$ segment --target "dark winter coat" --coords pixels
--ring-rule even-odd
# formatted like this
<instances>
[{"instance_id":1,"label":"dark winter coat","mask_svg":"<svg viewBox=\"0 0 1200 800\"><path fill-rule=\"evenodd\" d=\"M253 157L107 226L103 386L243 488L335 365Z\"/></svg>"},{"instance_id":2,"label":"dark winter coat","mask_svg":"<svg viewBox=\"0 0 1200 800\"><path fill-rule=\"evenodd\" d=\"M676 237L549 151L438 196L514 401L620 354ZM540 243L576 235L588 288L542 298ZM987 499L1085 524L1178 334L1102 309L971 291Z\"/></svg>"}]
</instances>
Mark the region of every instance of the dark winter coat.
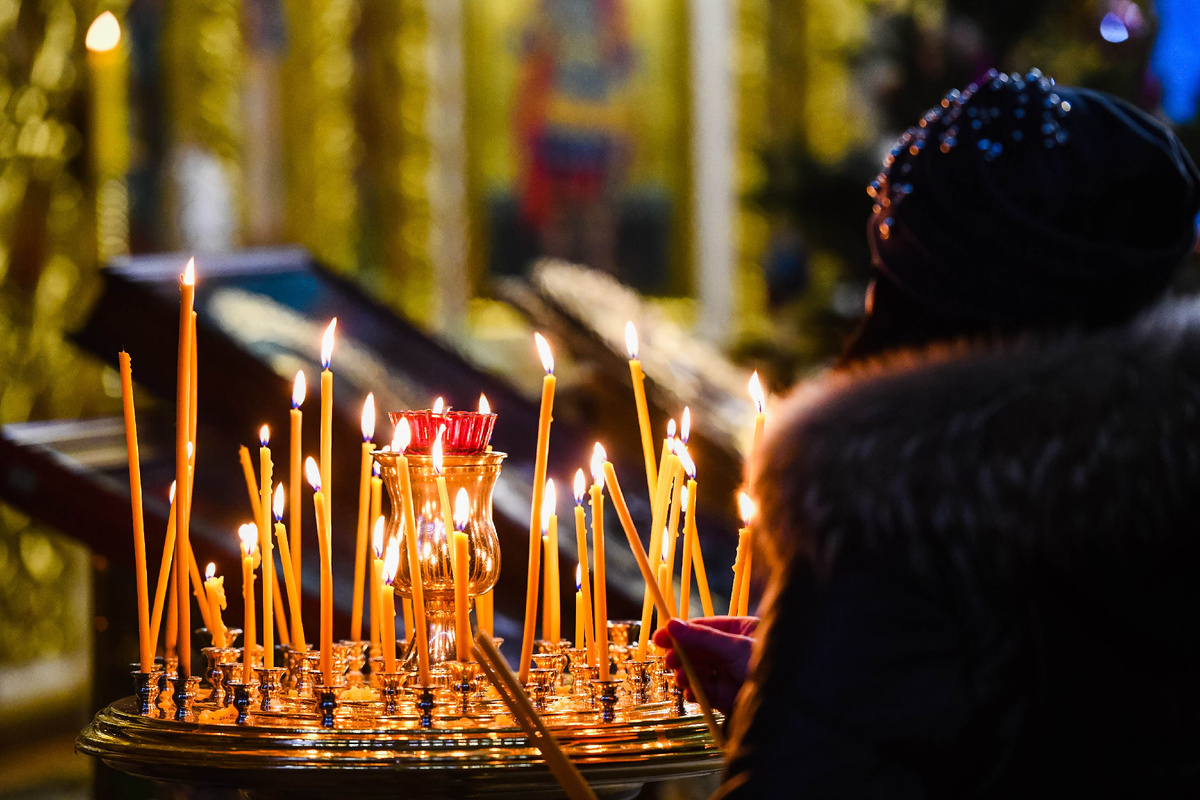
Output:
<instances>
[{"instance_id":1,"label":"dark winter coat","mask_svg":"<svg viewBox=\"0 0 1200 800\"><path fill-rule=\"evenodd\" d=\"M733 720L734 734L723 796L742 798L1200 797L1200 304L1165 304L1122 328L983 347L962 346L898 356L806 385L775 418L751 480L761 503L760 541L776 575L764 604L764 635Z\"/></svg>"}]
</instances>

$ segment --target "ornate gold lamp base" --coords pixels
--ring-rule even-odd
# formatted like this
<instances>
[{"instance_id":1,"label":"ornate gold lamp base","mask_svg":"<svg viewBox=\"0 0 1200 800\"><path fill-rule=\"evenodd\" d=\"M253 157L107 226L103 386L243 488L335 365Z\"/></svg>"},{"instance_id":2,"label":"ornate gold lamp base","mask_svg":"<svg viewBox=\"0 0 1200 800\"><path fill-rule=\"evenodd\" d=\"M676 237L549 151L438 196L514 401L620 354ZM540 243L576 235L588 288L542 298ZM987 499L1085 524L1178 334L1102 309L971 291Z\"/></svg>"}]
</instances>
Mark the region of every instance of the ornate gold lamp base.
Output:
<instances>
[{"instance_id":1,"label":"ornate gold lamp base","mask_svg":"<svg viewBox=\"0 0 1200 800\"><path fill-rule=\"evenodd\" d=\"M98 757L117 770L155 780L224 786L239 789L245 796L265 798L404 796L428 798L451 798L520 796L525 799L561 796L561 790L539 755L500 704L485 702L465 716L454 702L436 705L432 727L423 729L412 705L393 715L360 715L351 710L339 712L333 729L321 728L315 715L261 712L251 703L245 724L202 724L138 715L135 698L128 696L100 712L75 743L79 752ZM614 722L601 723L594 711L578 711L570 701L552 702L544 719L600 798L633 797L644 783L715 773L722 761L696 708L689 704L681 717L669 701L617 708Z\"/></svg>"}]
</instances>

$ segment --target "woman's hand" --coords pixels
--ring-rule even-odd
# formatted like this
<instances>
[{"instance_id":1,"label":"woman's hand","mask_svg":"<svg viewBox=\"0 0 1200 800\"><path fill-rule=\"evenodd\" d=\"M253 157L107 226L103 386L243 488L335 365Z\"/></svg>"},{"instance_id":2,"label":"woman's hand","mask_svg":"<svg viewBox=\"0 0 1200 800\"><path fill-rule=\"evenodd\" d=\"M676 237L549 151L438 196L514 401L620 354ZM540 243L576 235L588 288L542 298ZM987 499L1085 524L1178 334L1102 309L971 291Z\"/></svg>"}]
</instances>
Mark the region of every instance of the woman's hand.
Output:
<instances>
[{"instance_id":1,"label":"woman's hand","mask_svg":"<svg viewBox=\"0 0 1200 800\"><path fill-rule=\"evenodd\" d=\"M709 700L716 709L726 714L730 713L735 699L747 677L755 632L759 621L757 617L714 616L698 618L688 622L678 619L671 619L667 626L655 632L653 642L667 651L664 663L675 672L675 679L685 691L685 695L690 701L695 699L675 649L676 645L685 651Z\"/></svg>"}]
</instances>

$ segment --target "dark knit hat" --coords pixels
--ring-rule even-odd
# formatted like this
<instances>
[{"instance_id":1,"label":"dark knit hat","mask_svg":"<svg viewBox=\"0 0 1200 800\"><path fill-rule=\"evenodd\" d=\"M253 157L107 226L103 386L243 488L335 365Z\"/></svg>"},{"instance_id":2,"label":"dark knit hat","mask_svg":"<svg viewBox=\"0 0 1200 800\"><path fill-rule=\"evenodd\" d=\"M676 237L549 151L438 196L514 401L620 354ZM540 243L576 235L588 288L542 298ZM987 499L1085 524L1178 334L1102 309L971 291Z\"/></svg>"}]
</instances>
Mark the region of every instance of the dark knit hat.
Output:
<instances>
[{"instance_id":1,"label":"dark knit hat","mask_svg":"<svg viewBox=\"0 0 1200 800\"><path fill-rule=\"evenodd\" d=\"M1196 241L1195 217L1200 209L1200 174L1174 134L1156 119L1120 99L1092 90L1056 86L1036 69L1024 76L990 72L983 84L952 92L899 139L868 191L877 202L867 231L876 267L901 290L937 315L1014 325L1077 321L1098 323L1125 318L1161 294Z\"/></svg>"}]
</instances>

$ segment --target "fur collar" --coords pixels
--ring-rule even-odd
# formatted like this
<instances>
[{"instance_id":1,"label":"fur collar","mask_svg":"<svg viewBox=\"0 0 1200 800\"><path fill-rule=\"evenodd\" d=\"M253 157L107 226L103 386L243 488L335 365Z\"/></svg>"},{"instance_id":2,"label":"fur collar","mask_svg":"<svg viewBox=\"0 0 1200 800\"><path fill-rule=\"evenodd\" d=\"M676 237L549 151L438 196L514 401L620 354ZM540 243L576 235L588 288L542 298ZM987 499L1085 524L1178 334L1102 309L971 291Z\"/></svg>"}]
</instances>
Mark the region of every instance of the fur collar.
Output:
<instances>
[{"instance_id":1,"label":"fur collar","mask_svg":"<svg viewBox=\"0 0 1200 800\"><path fill-rule=\"evenodd\" d=\"M1200 522L1200 303L1175 301L1157 306L1125 326L986 347L960 343L919 352L905 352L801 385L776 413L750 476L761 507L763 544L778 564L807 555L822 572L847 550L902 554L920 569L947 560L972 572L993 574L1029 560L1122 559L1134 548L1156 547L1167 552Z\"/></svg>"}]
</instances>

